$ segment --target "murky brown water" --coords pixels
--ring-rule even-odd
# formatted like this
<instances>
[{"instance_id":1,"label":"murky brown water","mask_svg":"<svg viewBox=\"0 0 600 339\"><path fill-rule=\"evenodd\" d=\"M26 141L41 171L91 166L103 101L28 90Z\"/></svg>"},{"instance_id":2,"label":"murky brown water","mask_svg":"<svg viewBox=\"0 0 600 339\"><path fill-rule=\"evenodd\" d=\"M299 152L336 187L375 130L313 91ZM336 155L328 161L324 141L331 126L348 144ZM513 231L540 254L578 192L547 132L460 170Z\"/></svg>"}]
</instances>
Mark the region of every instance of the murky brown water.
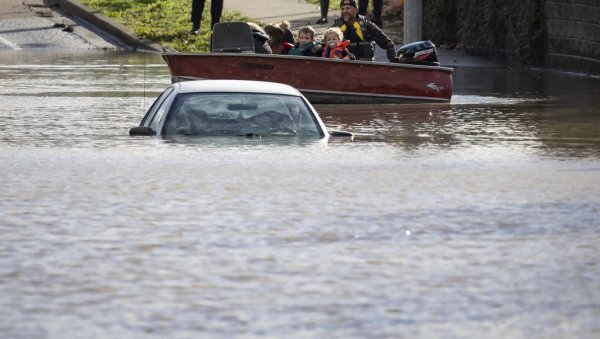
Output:
<instances>
[{"instance_id":1,"label":"murky brown water","mask_svg":"<svg viewBox=\"0 0 600 339\"><path fill-rule=\"evenodd\" d=\"M223 141L176 143L150 138L129 138L127 129L137 124L154 97L171 82L165 64L157 57L127 54L5 54L0 56L0 333L9 338L286 337L388 337L591 338L600 336L600 114L600 79L538 71L456 69L454 102L446 105L316 106L327 125L359 133L354 143L274 144Z\"/></svg>"}]
</instances>

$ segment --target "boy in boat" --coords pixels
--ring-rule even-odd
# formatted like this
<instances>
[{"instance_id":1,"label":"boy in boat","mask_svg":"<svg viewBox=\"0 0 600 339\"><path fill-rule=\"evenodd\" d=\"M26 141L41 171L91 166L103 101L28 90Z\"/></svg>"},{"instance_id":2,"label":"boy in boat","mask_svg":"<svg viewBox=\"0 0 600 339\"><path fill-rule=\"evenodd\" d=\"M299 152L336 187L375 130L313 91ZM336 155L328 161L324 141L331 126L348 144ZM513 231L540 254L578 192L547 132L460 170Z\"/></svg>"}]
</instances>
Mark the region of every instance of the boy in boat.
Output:
<instances>
[{"instance_id":1,"label":"boy in boat","mask_svg":"<svg viewBox=\"0 0 600 339\"><path fill-rule=\"evenodd\" d=\"M323 35L323 41L325 45L322 52L322 57L327 58L339 59L346 60L356 60L355 56L351 53L349 51L347 47L351 42L348 40L343 40L343 34L339 27L331 27L325 31Z\"/></svg>"},{"instance_id":2,"label":"boy in boat","mask_svg":"<svg viewBox=\"0 0 600 339\"><path fill-rule=\"evenodd\" d=\"M340 28L344 35L344 38L351 42L348 48L359 60L368 60L373 61L375 54L375 43L380 47L386 51L389 62L399 62L396 52L394 43L375 23L366 20L364 16L358 14L358 8L356 0L340 0L340 17L336 18L333 26Z\"/></svg>"},{"instance_id":3,"label":"boy in boat","mask_svg":"<svg viewBox=\"0 0 600 339\"><path fill-rule=\"evenodd\" d=\"M320 49L317 48L321 45L315 41L315 33L314 29L310 26L304 26L299 29L296 43L293 48L289 51L288 55L309 56L320 56Z\"/></svg>"}]
</instances>

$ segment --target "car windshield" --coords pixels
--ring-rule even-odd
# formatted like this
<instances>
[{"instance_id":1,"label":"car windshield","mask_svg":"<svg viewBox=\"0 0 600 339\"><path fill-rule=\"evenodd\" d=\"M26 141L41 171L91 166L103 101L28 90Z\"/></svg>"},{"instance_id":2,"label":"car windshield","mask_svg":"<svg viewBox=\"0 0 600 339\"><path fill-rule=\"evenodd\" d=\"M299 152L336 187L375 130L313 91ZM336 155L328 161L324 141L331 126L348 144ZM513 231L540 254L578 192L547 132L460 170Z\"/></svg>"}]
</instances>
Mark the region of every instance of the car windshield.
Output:
<instances>
[{"instance_id":1,"label":"car windshield","mask_svg":"<svg viewBox=\"0 0 600 339\"><path fill-rule=\"evenodd\" d=\"M164 129L164 133L168 136L182 135L209 136L230 135L299 136L322 137L324 134L312 113L301 97L284 95L251 93L184 93L177 96L168 114Z\"/></svg>"}]
</instances>

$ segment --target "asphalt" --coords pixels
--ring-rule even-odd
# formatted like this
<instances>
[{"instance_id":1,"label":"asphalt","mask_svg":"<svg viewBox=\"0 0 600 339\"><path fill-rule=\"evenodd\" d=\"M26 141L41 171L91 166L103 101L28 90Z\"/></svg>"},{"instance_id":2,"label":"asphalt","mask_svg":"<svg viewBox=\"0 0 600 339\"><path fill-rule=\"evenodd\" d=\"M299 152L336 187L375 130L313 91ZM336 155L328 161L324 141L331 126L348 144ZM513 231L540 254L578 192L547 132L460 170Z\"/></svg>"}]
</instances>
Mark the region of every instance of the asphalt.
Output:
<instances>
[{"instance_id":1,"label":"asphalt","mask_svg":"<svg viewBox=\"0 0 600 339\"><path fill-rule=\"evenodd\" d=\"M320 18L320 9L318 5L311 4L301 0L225 0L224 5L226 9L239 12L258 21L266 24L271 23L278 23L284 20L290 21L292 30L296 32L301 26L310 25L314 28L317 34L322 34L323 31L330 26L333 21L334 16L337 12L330 11L328 16L329 24L317 25L316 20Z\"/></svg>"},{"instance_id":2,"label":"asphalt","mask_svg":"<svg viewBox=\"0 0 600 339\"><path fill-rule=\"evenodd\" d=\"M278 23L284 20L290 21L292 31L295 33L302 25L311 25L317 34L322 34L322 32L332 24L334 18L339 15L339 10L331 9L328 12L328 24L318 25L315 23L321 16L319 6L308 3L302 0L225 0L224 5L226 9L237 11L247 16L264 23ZM439 61L443 66L454 67L496 67L498 64L489 59L471 55L456 51L443 49L438 47L437 50ZM400 34L386 30L384 21L384 26L383 31L397 43L397 49L402 43ZM376 56L377 61L387 61L384 50L377 47ZM330 0L334 3L338 0Z\"/></svg>"},{"instance_id":3,"label":"asphalt","mask_svg":"<svg viewBox=\"0 0 600 339\"><path fill-rule=\"evenodd\" d=\"M160 45L139 38L124 26L83 5L78 0L0 0L0 51L29 48L61 48L145 50L159 52L163 49ZM299 0L225 0L225 9L235 11L264 23L276 23L285 20L289 21L293 32L303 25L311 25L319 35L333 22L333 18L339 14L338 10L329 10L329 24L317 25L316 21L320 16L319 6ZM442 65L453 67L461 66L478 67L497 66L491 60L453 51L438 48L438 56ZM385 53L379 48L375 58L380 61L385 61ZM391 36L398 37L396 33L383 30Z\"/></svg>"},{"instance_id":4,"label":"asphalt","mask_svg":"<svg viewBox=\"0 0 600 339\"><path fill-rule=\"evenodd\" d=\"M138 38L124 26L104 16L74 0L0 0L0 52L37 49L94 50L140 50L161 51L161 46Z\"/></svg>"}]
</instances>

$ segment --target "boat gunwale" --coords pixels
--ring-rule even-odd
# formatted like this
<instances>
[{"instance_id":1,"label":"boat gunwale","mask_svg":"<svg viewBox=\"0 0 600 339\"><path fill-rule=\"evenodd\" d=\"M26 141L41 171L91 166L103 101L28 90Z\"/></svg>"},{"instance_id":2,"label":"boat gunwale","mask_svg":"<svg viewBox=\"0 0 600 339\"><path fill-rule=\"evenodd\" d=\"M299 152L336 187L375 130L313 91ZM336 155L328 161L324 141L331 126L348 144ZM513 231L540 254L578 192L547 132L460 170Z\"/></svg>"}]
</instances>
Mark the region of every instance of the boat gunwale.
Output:
<instances>
[{"instance_id":1,"label":"boat gunwale","mask_svg":"<svg viewBox=\"0 0 600 339\"><path fill-rule=\"evenodd\" d=\"M337 91L319 90L298 88L296 89L306 96L317 95L332 95L336 97L356 97L378 99L385 99L402 102L406 101L409 102L442 103L448 103L452 100L438 97L424 96L394 95L395 94L382 94L370 93L368 94L356 92ZM211 80L207 78L183 76L177 76L178 82L182 81Z\"/></svg>"},{"instance_id":2,"label":"boat gunwale","mask_svg":"<svg viewBox=\"0 0 600 339\"><path fill-rule=\"evenodd\" d=\"M372 61L364 61L358 60L348 61L333 59L304 56L295 56L271 54L236 53L225 53L181 52L162 52L163 57L172 55L179 56L208 57L220 56L233 57L241 57L263 59L263 58L272 59L279 59L300 60L320 62L348 63L372 66L394 67L401 68L412 68L430 70L436 70L449 73L453 73L454 69L450 67L430 65L423 65L403 63L396 63Z\"/></svg>"}]
</instances>

